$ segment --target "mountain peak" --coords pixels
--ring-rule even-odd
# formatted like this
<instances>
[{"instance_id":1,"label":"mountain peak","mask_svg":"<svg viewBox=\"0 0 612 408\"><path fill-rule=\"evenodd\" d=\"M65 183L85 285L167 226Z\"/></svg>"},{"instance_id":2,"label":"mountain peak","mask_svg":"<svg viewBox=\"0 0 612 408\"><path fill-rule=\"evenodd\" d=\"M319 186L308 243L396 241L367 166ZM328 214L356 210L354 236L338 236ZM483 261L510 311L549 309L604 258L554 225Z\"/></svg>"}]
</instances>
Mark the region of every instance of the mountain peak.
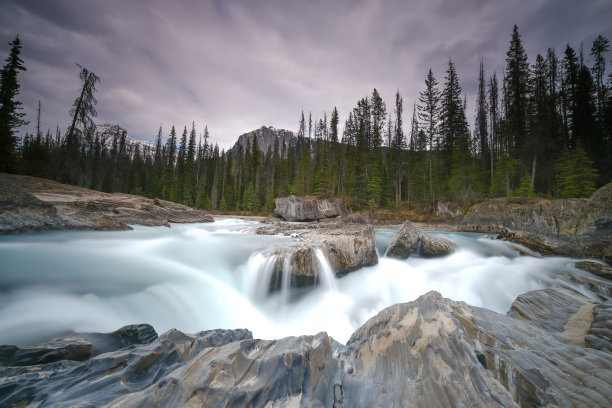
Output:
<instances>
[{"instance_id":1,"label":"mountain peak","mask_svg":"<svg viewBox=\"0 0 612 408\"><path fill-rule=\"evenodd\" d=\"M260 128L240 135L238 139L231 149L233 155L238 152L239 145L246 149L247 143L251 144L255 136L257 139L257 143L261 151L265 154L270 150L271 152L274 148L275 143L278 139L280 149L283 142L288 146L296 141L296 135L291 131L283 129L278 129L272 126L263 126Z\"/></svg>"}]
</instances>

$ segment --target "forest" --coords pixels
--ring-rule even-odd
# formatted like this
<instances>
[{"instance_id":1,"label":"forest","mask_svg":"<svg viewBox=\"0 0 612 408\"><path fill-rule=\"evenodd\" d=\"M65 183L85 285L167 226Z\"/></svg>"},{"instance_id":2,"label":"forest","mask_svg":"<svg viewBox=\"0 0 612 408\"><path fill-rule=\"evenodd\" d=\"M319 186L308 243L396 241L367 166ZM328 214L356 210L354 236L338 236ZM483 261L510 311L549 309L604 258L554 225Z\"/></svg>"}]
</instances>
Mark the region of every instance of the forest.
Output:
<instances>
[{"instance_id":1,"label":"forest","mask_svg":"<svg viewBox=\"0 0 612 408\"><path fill-rule=\"evenodd\" d=\"M259 148L256 137L232 151L223 151L212 141L207 128L198 131L195 125L159 130L155 144L129 143L126 131L119 126L101 128L94 123L97 101L94 94L101 80L95 73L79 65L80 90L69 112L70 126L66 129L40 130L40 101L37 120L28 122L18 99L19 77L27 68L20 55L22 45L18 35L10 44L10 52L0 76L0 171L42 177L106 192L124 192L173 201L213 211L263 213L274 209L274 198L293 194L340 198L351 209L433 209L437 199L451 200L464 207L492 196L519 200L537 197L587 197L598 187L612 180L612 74L605 75L609 40L600 35L593 42L586 61L582 45L578 51L568 45L562 53L550 48L529 62L517 25L513 28L503 73L487 73L482 59L477 74L476 113L471 127L466 112L467 103L452 58L442 79L438 80L430 68L426 73L423 87L412 106L405 107L399 89L389 107L376 89L358 101L341 125L337 108L319 118L298 113L296 138L288 144L278 142L265 152ZM18 138L18 129L34 121L35 131ZM403 123L404 112L411 115L411 123Z\"/></svg>"}]
</instances>

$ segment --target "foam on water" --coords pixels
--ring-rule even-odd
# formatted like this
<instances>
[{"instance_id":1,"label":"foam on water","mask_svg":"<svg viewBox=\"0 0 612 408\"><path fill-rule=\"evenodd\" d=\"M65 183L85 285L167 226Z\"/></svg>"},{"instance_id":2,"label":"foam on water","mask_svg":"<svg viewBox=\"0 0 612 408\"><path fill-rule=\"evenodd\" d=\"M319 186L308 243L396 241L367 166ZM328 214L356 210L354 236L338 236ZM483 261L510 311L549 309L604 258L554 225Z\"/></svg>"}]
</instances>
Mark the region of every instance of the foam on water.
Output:
<instances>
[{"instance_id":1,"label":"foam on water","mask_svg":"<svg viewBox=\"0 0 612 408\"><path fill-rule=\"evenodd\" d=\"M505 313L514 299L521 293L551 286L559 280L559 272L573 270L570 258L523 258L502 242L481 239L481 235L459 234L442 234L460 245L461 249L452 255L436 259L410 258L404 261L380 257L378 265L356 271L341 279L336 279L324 252L318 248L315 252L319 273L319 284L311 289L296 291L289 288L290 264L284 263L281 290L270 295L269 285L276 257L267 254L270 248L290 241L287 237L246 234L245 229L256 226L256 222L237 219L217 219L216 223L136 228L132 231L110 232L54 232L0 237L0 344L25 344L70 330L87 331L110 331L131 323L151 323L159 333L173 328L188 332L219 328L249 328L257 338L274 338L326 331L337 340L345 342L355 329L383 308L399 302L410 301L431 290L436 290L446 297ZM394 231L377 231L377 250L383 254Z\"/></svg>"}]
</instances>

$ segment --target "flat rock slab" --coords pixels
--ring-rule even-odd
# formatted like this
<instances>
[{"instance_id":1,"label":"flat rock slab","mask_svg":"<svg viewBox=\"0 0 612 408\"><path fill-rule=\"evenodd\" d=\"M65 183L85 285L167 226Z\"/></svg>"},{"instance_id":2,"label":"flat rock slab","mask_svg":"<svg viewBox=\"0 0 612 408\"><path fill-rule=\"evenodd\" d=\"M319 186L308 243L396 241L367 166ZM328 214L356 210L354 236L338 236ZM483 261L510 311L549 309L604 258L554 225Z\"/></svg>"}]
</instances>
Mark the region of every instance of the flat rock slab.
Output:
<instances>
[{"instance_id":1,"label":"flat rock slab","mask_svg":"<svg viewBox=\"0 0 612 408\"><path fill-rule=\"evenodd\" d=\"M178 204L162 200L155 201L145 197L120 193L110 194L59 183L49 180L32 177L0 173L0 233L15 233L31 231L77 229L75 230L121 230L130 229L129 225L168 226L170 222L183 223L215 221L208 213Z\"/></svg>"}]
</instances>

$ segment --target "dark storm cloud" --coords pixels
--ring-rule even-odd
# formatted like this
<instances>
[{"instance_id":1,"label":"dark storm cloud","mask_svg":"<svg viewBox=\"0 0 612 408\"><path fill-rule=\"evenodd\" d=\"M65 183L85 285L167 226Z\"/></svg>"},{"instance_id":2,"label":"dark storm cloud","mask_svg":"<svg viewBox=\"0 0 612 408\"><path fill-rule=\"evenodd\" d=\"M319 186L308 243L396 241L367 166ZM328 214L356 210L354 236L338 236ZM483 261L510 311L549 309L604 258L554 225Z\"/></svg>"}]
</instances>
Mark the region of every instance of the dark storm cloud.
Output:
<instances>
[{"instance_id":1,"label":"dark storm cloud","mask_svg":"<svg viewBox=\"0 0 612 408\"><path fill-rule=\"evenodd\" d=\"M29 70L21 76L22 90L20 97L32 121L39 98L43 104L43 128L67 127L69 109L78 91L77 62L97 73L102 81L98 88L98 122L120 123L138 138L153 140L161 123L166 135L173 124L180 130L194 120L200 133L207 124L213 139L228 148L239 134L267 124L295 130L301 109L318 118L338 105L342 122L357 100L377 88L392 109L395 90L399 89L405 100L405 124L422 87L427 70L431 66L442 87L449 58L455 62L470 108L473 104L479 62L482 57L488 74L501 73L513 25L517 23L530 59L554 46L560 55L568 42L576 48L584 41L586 55L597 33L611 38L610 1L577 2L568 0L508 1L495 0L415 1L390 0L294 1L269 0L255 1L123 1L119 0L49 1L5 0L0 12L0 46L9 42L18 32L23 40L23 58Z\"/></svg>"}]
</instances>

